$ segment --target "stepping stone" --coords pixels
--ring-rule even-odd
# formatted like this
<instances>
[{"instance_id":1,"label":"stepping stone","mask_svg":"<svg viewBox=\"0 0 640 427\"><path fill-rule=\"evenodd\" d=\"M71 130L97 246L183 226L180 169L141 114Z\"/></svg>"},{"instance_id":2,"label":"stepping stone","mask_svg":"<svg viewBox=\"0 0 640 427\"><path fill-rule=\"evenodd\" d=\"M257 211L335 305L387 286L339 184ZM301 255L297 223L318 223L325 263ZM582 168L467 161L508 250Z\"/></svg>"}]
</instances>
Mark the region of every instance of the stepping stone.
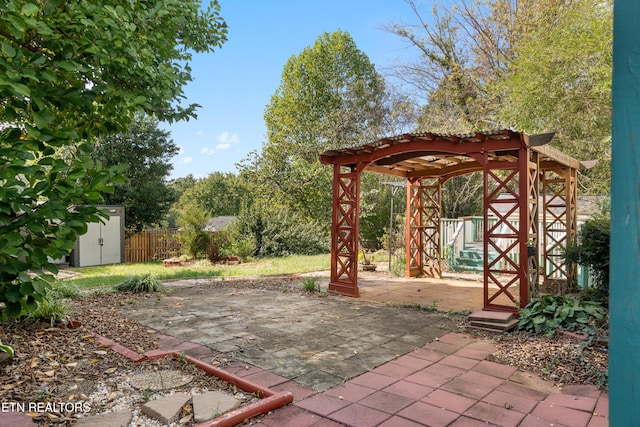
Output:
<instances>
[{"instance_id":1,"label":"stepping stone","mask_svg":"<svg viewBox=\"0 0 640 427\"><path fill-rule=\"evenodd\" d=\"M184 393L176 393L176 394L164 397L148 402L142 406L141 411L144 415L159 421L163 424L167 425L177 420L183 407L191 400L191 395Z\"/></svg>"},{"instance_id":2,"label":"stepping stone","mask_svg":"<svg viewBox=\"0 0 640 427\"><path fill-rule=\"evenodd\" d=\"M159 370L157 371L147 371L131 376L130 380L132 386L140 390L147 390L147 389L156 391L167 390L185 385L193 380L193 375L184 372L180 370Z\"/></svg>"},{"instance_id":3,"label":"stepping stone","mask_svg":"<svg viewBox=\"0 0 640 427\"><path fill-rule=\"evenodd\" d=\"M217 391L210 391L199 395L193 395L193 400L194 418L197 423L200 423L217 417L237 407L241 402L233 396L229 394Z\"/></svg>"},{"instance_id":4,"label":"stepping stone","mask_svg":"<svg viewBox=\"0 0 640 427\"><path fill-rule=\"evenodd\" d=\"M512 330L516 328L519 323L519 319L513 319L506 323L498 322L471 321L470 326L477 329L485 330L495 332L507 332Z\"/></svg>"},{"instance_id":5,"label":"stepping stone","mask_svg":"<svg viewBox=\"0 0 640 427\"><path fill-rule=\"evenodd\" d=\"M73 425L76 427L128 427L132 419L132 412L128 410L121 410L123 411L114 412L91 416L81 418Z\"/></svg>"}]
</instances>

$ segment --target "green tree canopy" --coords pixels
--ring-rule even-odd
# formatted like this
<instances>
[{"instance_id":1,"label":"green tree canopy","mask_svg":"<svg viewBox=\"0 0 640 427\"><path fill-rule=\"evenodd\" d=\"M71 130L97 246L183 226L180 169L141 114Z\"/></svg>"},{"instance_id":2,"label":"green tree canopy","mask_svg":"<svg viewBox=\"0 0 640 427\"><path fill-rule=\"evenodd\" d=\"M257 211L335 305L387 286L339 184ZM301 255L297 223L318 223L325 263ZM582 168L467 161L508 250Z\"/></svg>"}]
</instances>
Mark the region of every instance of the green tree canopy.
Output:
<instances>
[{"instance_id":1,"label":"green tree canopy","mask_svg":"<svg viewBox=\"0 0 640 427\"><path fill-rule=\"evenodd\" d=\"M602 160L595 171L582 173L580 180L584 192L607 193L609 180L611 59L612 55L612 5L610 0L595 3L588 0L457 0L451 3L433 3L432 19L428 19L416 1L407 0L417 19L417 25L402 23L388 26L387 30L403 39L419 53L415 61L402 63L393 69L393 75L408 83L424 103L417 127L422 131L465 132L500 127L513 127L529 133L556 131L557 137L552 144L581 160Z\"/></svg>"},{"instance_id":2,"label":"green tree canopy","mask_svg":"<svg viewBox=\"0 0 640 427\"><path fill-rule=\"evenodd\" d=\"M133 2L122 0L89 1L35 0L8 0L0 3L0 177L0 296L0 317L19 315L21 311L31 309L47 292L47 272L57 271L51 261L67 255L78 235L86 232L86 222L99 220L95 206L102 201L101 193L113 190L121 172L118 168L103 169L91 159L92 149L91 138L126 130L136 112L153 115L164 121L179 120L193 116L196 105L181 106L183 87L191 78L188 62L194 52L209 52L223 43L226 36L226 25L219 15L219 6L214 0L206 11L200 10L200 2L193 0L140 0Z\"/></svg>"},{"instance_id":3,"label":"green tree canopy","mask_svg":"<svg viewBox=\"0 0 640 427\"><path fill-rule=\"evenodd\" d=\"M253 192L271 203L296 212L302 218L315 218L329 223L331 200L331 169L319 163L319 154L330 147L342 147L361 144L377 139L384 133L389 122L389 98L383 80L365 54L359 50L349 34L342 31L322 34L313 45L306 48L298 55L290 58L284 67L281 83L265 110L265 118L268 139L263 145L261 153L253 153L238 166L247 176Z\"/></svg>"},{"instance_id":4,"label":"green tree canopy","mask_svg":"<svg viewBox=\"0 0 640 427\"><path fill-rule=\"evenodd\" d=\"M27 124L36 138L57 138L60 131L75 129L77 135L67 135L81 138L124 130L132 118L131 112L142 112L170 121L193 117L197 105L182 106L183 88L191 79L189 62L193 52L209 52L224 43L227 25L219 18L219 5L214 0L206 11L200 11L200 1L165 0L161 2L146 0L131 2L122 0L86 1L41 0L32 2L25 0L8 0L0 6L0 44L2 55L0 90L2 94L1 115L3 121Z\"/></svg>"},{"instance_id":5,"label":"green tree canopy","mask_svg":"<svg viewBox=\"0 0 640 427\"><path fill-rule=\"evenodd\" d=\"M179 199L185 191L193 187L198 181L192 174L188 174L188 175L184 177L180 177L173 179L169 181L168 185L176 194Z\"/></svg>"},{"instance_id":6,"label":"green tree canopy","mask_svg":"<svg viewBox=\"0 0 640 427\"><path fill-rule=\"evenodd\" d=\"M171 206L177 199L175 192L168 186L166 181L172 168L170 160L180 150L170 138L169 132L159 129L157 119L138 115L126 132L107 136L100 138L96 144L93 156L96 161L100 161L104 166L127 165L129 169L123 174L127 179L126 183L116 186L114 193L104 195L104 204L122 204L125 208L126 229L138 231L145 227L157 225L163 218Z\"/></svg>"},{"instance_id":7,"label":"green tree canopy","mask_svg":"<svg viewBox=\"0 0 640 427\"><path fill-rule=\"evenodd\" d=\"M232 173L214 172L207 177L198 180L190 187L184 191L177 205L179 206L191 203L195 203L212 217L219 216L237 215L240 211L243 203L248 203L251 197L241 176Z\"/></svg>"},{"instance_id":8,"label":"green tree canopy","mask_svg":"<svg viewBox=\"0 0 640 427\"><path fill-rule=\"evenodd\" d=\"M330 147L343 147L369 142L380 136L384 111L383 106L384 82L367 56L359 50L349 34L342 31L322 34L313 45L306 48L297 56L292 56L285 65L280 85L264 112L268 135L268 144L290 145L291 152L310 162L316 161L319 153Z\"/></svg>"},{"instance_id":9,"label":"green tree canopy","mask_svg":"<svg viewBox=\"0 0 640 427\"><path fill-rule=\"evenodd\" d=\"M555 145L568 154L582 160L600 160L594 170L582 173L579 181L582 189L588 193L605 194L609 192L611 137L611 103L613 8L612 1L596 2L585 0L561 1L537 19L537 25L522 37L514 50L515 58L509 64L509 71L499 83L497 89L504 94L505 101L501 106L499 113L502 120L529 133L539 133L551 130L556 131Z\"/></svg>"}]
</instances>

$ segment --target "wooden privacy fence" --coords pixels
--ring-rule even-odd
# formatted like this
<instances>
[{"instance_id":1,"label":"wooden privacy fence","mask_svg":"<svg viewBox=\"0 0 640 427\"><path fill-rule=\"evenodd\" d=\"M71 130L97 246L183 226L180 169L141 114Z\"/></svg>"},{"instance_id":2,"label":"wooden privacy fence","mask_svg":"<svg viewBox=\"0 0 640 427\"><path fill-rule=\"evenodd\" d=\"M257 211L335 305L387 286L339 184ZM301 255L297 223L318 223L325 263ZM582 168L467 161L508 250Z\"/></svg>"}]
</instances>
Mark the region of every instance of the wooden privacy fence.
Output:
<instances>
[{"instance_id":1,"label":"wooden privacy fence","mask_svg":"<svg viewBox=\"0 0 640 427\"><path fill-rule=\"evenodd\" d=\"M178 229L147 229L135 234L127 236L125 240L125 262L133 263L136 262L145 262L158 260L162 260L174 257L178 257L182 255L182 249L178 239ZM216 233L209 233L210 241L207 250L207 254L210 259L214 259L218 256L215 240Z\"/></svg>"}]
</instances>

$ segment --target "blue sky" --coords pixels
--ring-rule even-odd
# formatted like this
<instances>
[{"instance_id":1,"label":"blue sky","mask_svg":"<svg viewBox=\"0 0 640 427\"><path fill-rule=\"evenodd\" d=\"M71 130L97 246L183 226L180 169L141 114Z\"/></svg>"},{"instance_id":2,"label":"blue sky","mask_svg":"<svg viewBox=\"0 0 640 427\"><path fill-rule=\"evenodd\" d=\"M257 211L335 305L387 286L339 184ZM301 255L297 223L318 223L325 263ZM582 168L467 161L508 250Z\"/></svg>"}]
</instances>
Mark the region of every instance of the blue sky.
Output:
<instances>
[{"instance_id":1,"label":"blue sky","mask_svg":"<svg viewBox=\"0 0 640 427\"><path fill-rule=\"evenodd\" d=\"M260 151L266 132L262 113L279 85L283 67L291 55L297 55L306 47L313 44L320 34L340 30L349 32L360 50L367 54L380 73L400 56L407 55L406 44L397 37L379 29L382 25L401 21L410 22L415 21L409 6L402 0L325 0L321 1L293 0L220 0L221 14L229 26L228 40L222 48L211 54L195 56L191 64L193 80L186 88L187 102L200 104L198 119L161 126L171 132L171 137L182 151L171 160L174 166L171 179L191 174L195 177L204 177L215 171L236 172L235 164L245 158L251 150Z\"/></svg>"}]
</instances>

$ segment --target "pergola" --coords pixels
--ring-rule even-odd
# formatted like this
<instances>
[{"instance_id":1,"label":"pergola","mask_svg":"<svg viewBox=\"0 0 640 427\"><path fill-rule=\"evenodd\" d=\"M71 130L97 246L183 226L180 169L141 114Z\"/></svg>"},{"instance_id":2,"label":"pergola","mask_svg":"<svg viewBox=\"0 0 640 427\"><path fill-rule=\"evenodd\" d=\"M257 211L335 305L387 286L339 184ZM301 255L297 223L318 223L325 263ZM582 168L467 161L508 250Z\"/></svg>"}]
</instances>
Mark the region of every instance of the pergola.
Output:
<instances>
[{"instance_id":1,"label":"pergola","mask_svg":"<svg viewBox=\"0 0 640 427\"><path fill-rule=\"evenodd\" d=\"M450 178L482 170L484 187L483 204L484 310L515 312L529 302L531 289L539 283L539 260L545 265L542 270L545 281L573 281L576 273L575 266L563 264L562 249L577 236L577 171L583 167L580 162L547 145L554 134L529 135L511 130L496 130L469 134L412 133L382 139L363 146L325 151L320 157L321 163L333 165L333 206L331 240L331 275L329 289L348 296L358 297L358 247L360 196L360 176L364 170L405 178L407 187L406 251L405 277L427 276L440 278L440 230L442 185ZM536 253L528 257L531 246L542 249L541 259ZM540 213L544 226L542 232L538 229Z\"/></svg>"}]
</instances>

